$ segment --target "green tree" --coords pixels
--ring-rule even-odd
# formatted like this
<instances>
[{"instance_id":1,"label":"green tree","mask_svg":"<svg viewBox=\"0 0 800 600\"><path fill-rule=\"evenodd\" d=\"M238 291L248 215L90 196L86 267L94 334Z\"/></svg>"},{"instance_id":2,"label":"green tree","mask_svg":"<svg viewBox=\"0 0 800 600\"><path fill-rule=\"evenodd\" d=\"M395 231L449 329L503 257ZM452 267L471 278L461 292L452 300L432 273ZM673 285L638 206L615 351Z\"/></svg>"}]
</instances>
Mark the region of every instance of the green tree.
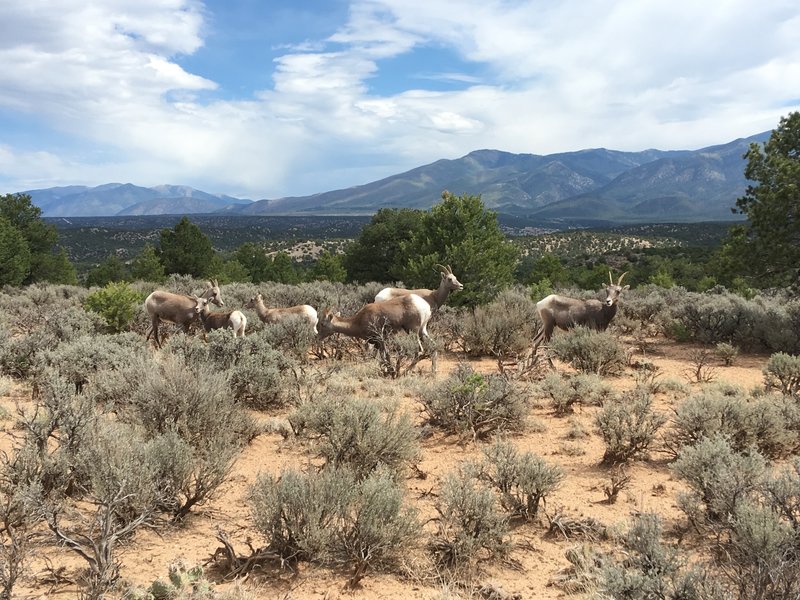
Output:
<instances>
[{"instance_id":1,"label":"green tree","mask_svg":"<svg viewBox=\"0 0 800 600\"><path fill-rule=\"evenodd\" d=\"M44 223L41 218L41 209L33 204L29 194L7 194L0 197L0 217L5 218L9 225L20 232L27 244L30 257L30 268L25 279L22 283L27 284L39 281L47 281L55 283L77 283L75 271L63 249L57 249L58 235L55 226Z\"/></svg>"},{"instance_id":2,"label":"green tree","mask_svg":"<svg viewBox=\"0 0 800 600\"><path fill-rule=\"evenodd\" d=\"M401 253L405 264L403 281L410 287L437 287L439 282L434 275L436 263L450 265L458 278L464 285L464 290L453 295L449 303L457 305L475 305L487 302L499 291L513 283L515 270L519 257L519 250L507 240L500 227L495 213L486 209L480 197L466 194L458 196L446 191L442 193L442 202L423 215L419 226L414 230L410 239L401 243Z\"/></svg>"},{"instance_id":3,"label":"green tree","mask_svg":"<svg viewBox=\"0 0 800 600\"><path fill-rule=\"evenodd\" d=\"M745 195L737 200L735 212L746 215L748 220L746 224L734 228L727 241L726 250L737 258L737 263L760 286L800 286L800 112L793 112L780 120L779 124L763 147L754 142L744 156L748 161L745 170L745 176L755 183L747 188Z\"/></svg>"},{"instance_id":4,"label":"green tree","mask_svg":"<svg viewBox=\"0 0 800 600\"><path fill-rule=\"evenodd\" d=\"M127 269L124 263L115 255L110 255L101 263L90 270L87 275L86 283L87 287L102 287L109 283L126 280L128 276Z\"/></svg>"},{"instance_id":5,"label":"green tree","mask_svg":"<svg viewBox=\"0 0 800 600\"><path fill-rule=\"evenodd\" d=\"M420 226L424 213L418 210L385 208L379 210L362 230L355 242L348 247L343 258L343 264L349 281L365 283L369 281L392 282L401 280L404 274L405 265L402 261L401 245L409 241L414 233Z\"/></svg>"},{"instance_id":6,"label":"green tree","mask_svg":"<svg viewBox=\"0 0 800 600\"><path fill-rule=\"evenodd\" d=\"M271 263L267 271L265 281L269 281L289 284L298 283L299 277L297 270L295 269L294 262L287 252L277 252L272 258Z\"/></svg>"},{"instance_id":7,"label":"green tree","mask_svg":"<svg viewBox=\"0 0 800 600\"><path fill-rule=\"evenodd\" d=\"M131 279L152 282L162 282L166 276L163 266L156 250L151 244L146 244L140 253L132 261L130 267Z\"/></svg>"},{"instance_id":8,"label":"green tree","mask_svg":"<svg viewBox=\"0 0 800 600\"><path fill-rule=\"evenodd\" d=\"M184 216L174 229L162 229L160 237L161 257L165 272L191 275L197 278L207 278L211 276L211 268L214 251L210 240L197 226Z\"/></svg>"},{"instance_id":9,"label":"green tree","mask_svg":"<svg viewBox=\"0 0 800 600\"><path fill-rule=\"evenodd\" d=\"M343 264L343 255L334 255L324 250L319 256L310 273L311 280L325 280L335 282L344 282L347 278L347 272Z\"/></svg>"},{"instance_id":10,"label":"green tree","mask_svg":"<svg viewBox=\"0 0 800 600\"><path fill-rule=\"evenodd\" d=\"M6 218L0 216L0 285L20 286L27 277L31 268L31 259L29 247L22 233L8 222Z\"/></svg>"},{"instance_id":11,"label":"green tree","mask_svg":"<svg viewBox=\"0 0 800 600\"><path fill-rule=\"evenodd\" d=\"M250 281L254 283L266 281L269 279L272 265L272 261L264 249L264 248L252 242L247 242L239 247L234 254L233 259L243 266L249 276Z\"/></svg>"}]
</instances>

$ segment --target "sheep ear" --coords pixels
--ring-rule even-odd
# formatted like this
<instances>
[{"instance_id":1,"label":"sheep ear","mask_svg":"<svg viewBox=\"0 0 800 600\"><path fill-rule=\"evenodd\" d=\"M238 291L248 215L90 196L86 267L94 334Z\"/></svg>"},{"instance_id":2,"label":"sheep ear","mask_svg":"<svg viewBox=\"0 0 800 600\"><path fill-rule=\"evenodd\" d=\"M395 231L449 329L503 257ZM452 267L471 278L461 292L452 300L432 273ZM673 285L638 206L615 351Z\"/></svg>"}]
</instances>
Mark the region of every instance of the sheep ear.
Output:
<instances>
[{"instance_id":1,"label":"sheep ear","mask_svg":"<svg viewBox=\"0 0 800 600\"><path fill-rule=\"evenodd\" d=\"M208 280L204 283L206 284L206 288L211 288L213 287L213 283L209 280Z\"/></svg>"},{"instance_id":2,"label":"sheep ear","mask_svg":"<svg viewBox=\"0 0 800 600\"><path fill-rule=\"evenodd\" d=\"M622 289L622 291L625 291L630 289L630 285L625 285Z\"/></svg>"}]
</instances>

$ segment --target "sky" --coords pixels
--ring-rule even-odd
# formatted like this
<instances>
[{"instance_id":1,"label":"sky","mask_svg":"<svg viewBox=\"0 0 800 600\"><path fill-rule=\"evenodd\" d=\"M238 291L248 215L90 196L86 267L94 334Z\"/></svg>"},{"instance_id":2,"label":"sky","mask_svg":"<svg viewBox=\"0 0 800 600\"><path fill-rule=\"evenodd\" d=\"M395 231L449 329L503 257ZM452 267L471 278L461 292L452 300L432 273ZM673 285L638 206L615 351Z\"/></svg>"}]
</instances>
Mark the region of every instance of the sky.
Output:
<instances>
[{"instance_id":1,"label":"sky","mask_svg":"<svg viewBox=\"0 0 800 600\"><path fill-rule=\"evenodd\" d=\"M454 159L484 147L516 153L546 154L602 147L625 151L696 149L774 129L783 116L800 109L800 1L781 0L403 0L0 0L0 194L65 185L97 185L113 182L150 186L164 184L187 185L209 192L254 199L300 196L364 184L442 159Z\"/></svg>"}]
</instances>

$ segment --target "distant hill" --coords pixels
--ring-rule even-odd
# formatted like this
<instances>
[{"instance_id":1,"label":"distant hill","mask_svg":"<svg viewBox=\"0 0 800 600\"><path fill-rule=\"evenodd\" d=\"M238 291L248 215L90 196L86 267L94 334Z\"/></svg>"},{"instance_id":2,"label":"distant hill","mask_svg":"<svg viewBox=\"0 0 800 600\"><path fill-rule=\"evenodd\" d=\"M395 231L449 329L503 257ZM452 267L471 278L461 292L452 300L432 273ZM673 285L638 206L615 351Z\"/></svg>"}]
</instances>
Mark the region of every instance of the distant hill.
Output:
<instances>
[{"instance_id":1,"label":"distant hill","mask_svg":"<svg viewBox=\"0 0 800 600\"><path fill-rule=\"evenodd\" d=\"M224 195L215 195L186 186L164 185L147 188L130 184L110 183L94 187L78 186L59 187L24 191L31 196L34 204L41 208L43 217L71 217L188 214L213 213L231 206L247 204L252 201Z\"/></svg>"},{"instance_id":2,"label":"distant hill","mask_svg":"<svg viewBox=\"0 0 800 600\"><path fill-rule=\"evenodd\" d=\"M552 222L647 222L725 220L737 218L730 210L746 188L744 154L752 142L766 142L771 132L767 132L700 150L623 152L599 148L547 155L514 154L497 150L477 150L455 160L442 159L368 184L306 196L252 201L208 193L184 186L160 186L145 189L131 184L108 184L92 188L73 186L27 191L46 217L223 213L227 215L370 215L385 207L427 209L440 201L441 192L445 189L457 194L480 194L486 206L502 214Z\"/></svg>"}]
</instances>

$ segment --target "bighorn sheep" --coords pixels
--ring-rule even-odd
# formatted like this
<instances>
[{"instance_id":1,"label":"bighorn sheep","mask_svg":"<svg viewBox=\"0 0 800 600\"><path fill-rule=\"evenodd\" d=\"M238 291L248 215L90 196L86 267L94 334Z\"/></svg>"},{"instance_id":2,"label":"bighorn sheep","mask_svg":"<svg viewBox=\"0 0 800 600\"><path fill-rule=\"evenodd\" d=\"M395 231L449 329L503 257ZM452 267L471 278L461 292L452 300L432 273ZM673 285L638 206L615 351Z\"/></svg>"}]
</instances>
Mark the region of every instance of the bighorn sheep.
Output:
<instances>
[{"instance_id":1,"label":"bighorn sheep","mask_svg":"<svg viewBox=\"0 0 800 600\"><path fill-rule=\"evenodd\" d=\"M182 326L185 333L188 332L189 326L197 317L195 309L197 305L195 297L168 292L160 290L155 290L146 298L144 305L151 319L151 326L147 333L146 341L153 335L156 347L161 347L158 332L159 323L163 321ZM224 306L217 281L206 281L206 288L200 296L219 306Z\"/></svg>"},{"instance_id":2,"label":"bighorn sheep","mask_svg":"<svg viewBox=\"0 0 800 600\"><path fill-rule=\"evenodd\" d=\"M197 303L195 309L203 324L205 334L212 330L224 328L231 328L235 337L244 337L247 323L247 318L241 311L236 310L225 312L210 312L209 300L201 297L195 297Z\"/></svg>"},{"instance_id":3,"label":"bighorn sheep","mask_svg":"<svg viewBox=\"0 0 800 600\"><path fill-rule=\"evenodd\" d=\"M307 320L311 325L315 334L319 333L317 329L318 317L317 311L311 305L298 305L286 308L267 308L264 303L262 295L259 293L245 304L245 308L254 309L261 321L268 324L273 324L285 319L296 317L301 317Z\"/></svg>"},{"instance_id":4,"label":"bighorn sheep","mask_svg":"<svg viewBox=\"0 0 800 600\"><path fill-rule=\"evenodd\" d=\"M534 337L534 347L542 341L549 342L556 326L564 330L568 330L579 325L599 331L605 331L617 312L617 304L622 292L629 289L628 285L621 287L621 283L627 272L623 273L615 284L609 271L609 283L605 289L606 297L604 301L593 299L582 300L554 294L548 296L537 303L536 308L542 322L541 328Z\"/></svg>"},{"instance_id":5,"label":"bighorn sheep","mask_svg":"<svg viewBox=\"0 0 800 600\"><path fill-rule=\"evenodd\" d=\"M426 300L431 307L432 311L435 311L446 302L451 291L462 290L464 286L459 282L449 266L437 265L442 278L438 290L422 289L415 289L411 290L400 288L383 288L375 297L375 303L383 302L387 300L409 294L415 294Z\"/></svg>"},{"instance_id":6,"label":"bighorn sheep","mask_svg":"<svg viewBox=\"0 0 800 600\"><path fill-rule=\"evenodd\" d=\"M353 317L339 317L330 310L324 310L318 324L320 340L337 333L366 340L377 347L383 357L387 355L382 333L402 331L416 333L420 351L424 351L421 338L428 338L427 325L432 313L430 305L417 294L408 294L383 302L366 304Z\"/></svg>"}]
</instances>

